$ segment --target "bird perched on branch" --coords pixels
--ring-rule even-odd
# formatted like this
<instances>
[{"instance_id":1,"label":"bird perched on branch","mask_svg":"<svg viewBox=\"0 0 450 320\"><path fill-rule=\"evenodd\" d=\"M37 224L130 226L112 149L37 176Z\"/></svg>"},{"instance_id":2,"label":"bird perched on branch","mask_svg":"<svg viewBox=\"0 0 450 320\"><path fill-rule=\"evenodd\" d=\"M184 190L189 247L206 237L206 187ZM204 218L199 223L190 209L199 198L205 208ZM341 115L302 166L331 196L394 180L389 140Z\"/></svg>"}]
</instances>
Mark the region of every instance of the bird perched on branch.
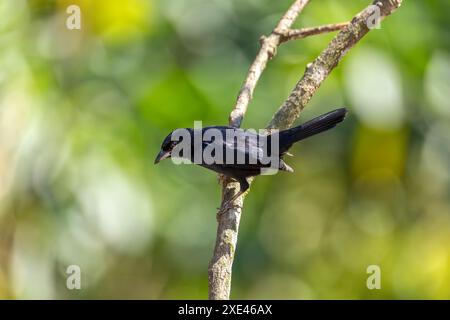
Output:
<instances>
[{"instance_id":1,"label":"bird perched on branch","mask_svg":"<svg viewBox=\"0 0 450 320\"><path fill-rule=\"evenodd\" d=\"M340 108L322 115L300 125L286 130L271 132L267 134L259 134L254 131L224 126L216 126L201 128L187 128L174 130L163 141L160 151L155 160L155 164L166 158L184 159L234 179L240 184L240 191L221 207L227 207L250 187L247 178L263 174L270 174L279 170L290 172L294 171L283 160L284 155L290 155L288 151L294 143L332 128L343 121L347 112L345 108Z\"/></svg>"}]
</instances>

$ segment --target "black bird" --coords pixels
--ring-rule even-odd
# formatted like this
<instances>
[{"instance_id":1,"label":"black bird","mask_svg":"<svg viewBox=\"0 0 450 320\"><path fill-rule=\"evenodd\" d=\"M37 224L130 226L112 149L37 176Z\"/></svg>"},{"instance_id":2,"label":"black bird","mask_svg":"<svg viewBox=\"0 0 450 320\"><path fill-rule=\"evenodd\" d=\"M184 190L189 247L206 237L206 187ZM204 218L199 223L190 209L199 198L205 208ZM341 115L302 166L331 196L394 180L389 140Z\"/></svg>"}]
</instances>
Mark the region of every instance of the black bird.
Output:
<instances>
[{"instance_id":1,"label":"black bird","mask_svg":"<svg viewBox=\"0 0 450 320\"><path fill-rule=\"evenodd\" d=\"M294 143L332 128L344 120L347 111L344 107L324 114L296 127L278 132L278 149L272 153L274 134L264 135L238 128L223 126L213 126L195 130L190 128L178 129L172 132L164 139L160 151L155 160L155 164L166 158L172 157L177 146L181 147L182 138L176 138L180 135L174 133L180 130L185 130L190 141L185 142L190 149L186 152L181 151L177 154L179 158L185 159L234 179L240 184L240 191L223 206L226 207L249 188L247 178L260 175L264 169L272 168L274 163L267 163L268 155L277 159L276 168L283 171L294 171L283 160L284 155L290 155L288 151ZM205 152L206 148L214 149L211 153L213 160L201 157L195 161L195 152ZM221 134L221 138L204 139L206 132L212 129ZM196 131L199 135L200 131L203 137L199 144L194 143ZM236 136L228 139L227 132ZM231 153L232 157L226 158L227 152ZM222 150L222 156L217 152Z\"/></svg>"}]
</instances>

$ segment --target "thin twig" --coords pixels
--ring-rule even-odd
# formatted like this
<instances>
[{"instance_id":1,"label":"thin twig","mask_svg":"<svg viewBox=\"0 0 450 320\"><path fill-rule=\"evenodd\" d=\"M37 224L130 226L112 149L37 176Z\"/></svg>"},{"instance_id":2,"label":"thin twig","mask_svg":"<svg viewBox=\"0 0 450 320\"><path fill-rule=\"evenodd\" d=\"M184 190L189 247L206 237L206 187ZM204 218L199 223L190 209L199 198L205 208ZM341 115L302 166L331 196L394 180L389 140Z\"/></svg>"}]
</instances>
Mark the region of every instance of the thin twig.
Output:
<instances>
[{"instance_id":1,"label":"thin twig","mask_svg":"<svg viewBox=\"0 0 450 320\"><path fill-rule=\"evenodd\" d=\"M281 107L274 115L267 128L283 129L290 127L322 83L347 52L370 30L367 25L368 20L379 12L381 19L391 14L401 5L402 0L376 0L352 19L335 37L322 52L317 59L307 66L305 73ZM218 225L216 242L212 259L210 263L208 272L209 278L209 299L229 299L231 284L231 272L237 243L238 231L242 207L245 194L234 201L234 206L218 216ZM250 69L240 92L235 106L230 116L230 125L239 127L243 118L257 82L269 59L275 55L276 49L282 42L282 36L289 33L290 27L298 15L309 1L296 0L282 18L273 32L267 37L262 37L262 46ZM232 197L238 190L238 184L226 179L224 183L222 205Z\"/></svg>"},{"instance_id":2,"label":"thin twig","mask_svg":"<svg viewBox=\"0 0 450 320\"><path fill-rule=\"evenodd\" d=\"M305 38L309 36L317 35L341 30L349 24L349 22L345 22L343 23L329 24L315 27L311 27L299 29L292 29L281 35L281 44L288 41L301 39Z\"/></svg>"}]
</instances>

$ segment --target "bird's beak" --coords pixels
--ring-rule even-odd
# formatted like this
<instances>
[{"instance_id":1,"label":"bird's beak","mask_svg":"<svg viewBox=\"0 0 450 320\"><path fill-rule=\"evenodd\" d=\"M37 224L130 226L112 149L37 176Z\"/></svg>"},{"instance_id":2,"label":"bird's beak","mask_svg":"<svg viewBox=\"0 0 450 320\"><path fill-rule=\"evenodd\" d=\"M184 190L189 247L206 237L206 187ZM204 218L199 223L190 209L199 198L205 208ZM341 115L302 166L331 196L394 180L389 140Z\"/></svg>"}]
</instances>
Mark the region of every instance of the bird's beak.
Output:
<instances>
[{"instance_id":1,"label":"bird's beak","mask_svg":"<svg viewBox=\"0 0 450 320\"><path fill-rule=\"evenodd\" d=\"M157 156L154 162L154 164L156 164L160 162L160 161L165 159L171 156L171 155L169 151L165 151L161 150Z\"/></svg>"}]
</instances>

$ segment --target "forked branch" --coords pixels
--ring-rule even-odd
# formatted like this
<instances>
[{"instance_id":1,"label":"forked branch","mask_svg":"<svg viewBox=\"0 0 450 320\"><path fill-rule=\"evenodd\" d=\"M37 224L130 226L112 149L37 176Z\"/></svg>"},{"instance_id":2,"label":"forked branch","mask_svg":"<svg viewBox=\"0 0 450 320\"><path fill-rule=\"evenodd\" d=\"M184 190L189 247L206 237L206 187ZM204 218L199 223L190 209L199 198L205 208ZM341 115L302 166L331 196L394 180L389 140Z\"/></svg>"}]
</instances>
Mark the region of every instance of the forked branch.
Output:
<instances>
[{"instance_id":1,"label":"forked branch","mask_svg":"<svg viewBox=\"0 0 450 320\"><path fill-rule=\"evenodd\" d=\"M276 53L277 48L284 42L322 33L341 30L315 60L307 66L305 73L296 85L286 100L275 114L269 124L268 128L284 129L290 127L326 78L348 51L370 31L369 27L374 19L382 19L394 12L401 4L403 0L377 0L360 12L349 22L295 30L290 28L309 0L296 0L283 16L274 30L269 36L261 38L261 48L249 70L229 119L229 125L236 127L240 126L257 83L267 63ZM245 194L234 201L234 206L226 209L221 207L222 214L217 216L218 224L216 242L212 259L209 266L209 299L229 299L231 284L231 278L232 266L237 243L239 223ZM222 206L238 191L238 184L228 179L223 179Z\"/></svg>"}]
</instances>

